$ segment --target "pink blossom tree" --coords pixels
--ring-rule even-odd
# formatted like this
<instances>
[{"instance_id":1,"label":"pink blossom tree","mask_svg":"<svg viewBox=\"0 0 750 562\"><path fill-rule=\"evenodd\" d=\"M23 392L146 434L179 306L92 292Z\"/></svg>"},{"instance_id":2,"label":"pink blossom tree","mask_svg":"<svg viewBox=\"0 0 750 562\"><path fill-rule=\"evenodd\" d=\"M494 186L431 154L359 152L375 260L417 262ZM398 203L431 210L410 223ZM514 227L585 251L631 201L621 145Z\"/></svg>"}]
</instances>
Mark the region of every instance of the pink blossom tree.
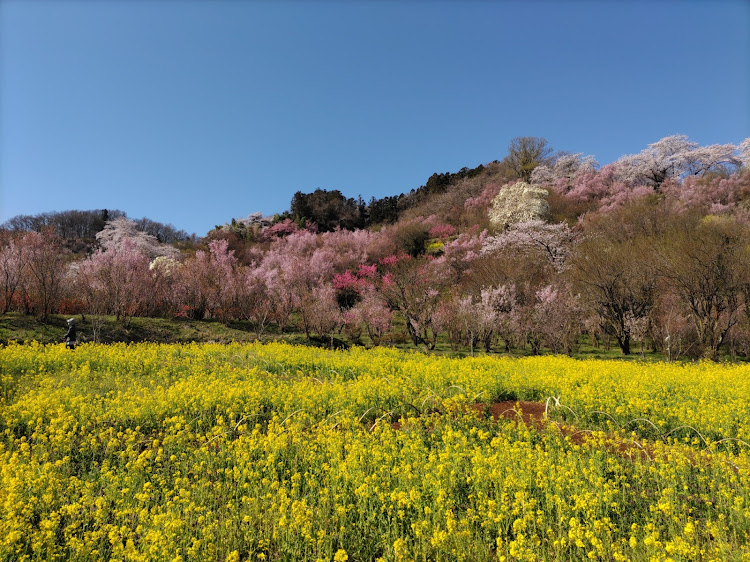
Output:
<instances>
[{"instance_id":1,"label":"pink blossom tree","mask_svg":"<svg viewBox=\"0 0 750 562\"><path fill-rule=\"evenodd\" d=\"M64 290L63 283L66 273L68 252L64 249L58 236L50 229L46 229L40 233L34 232L28 232L20 239L22 255L26 257L20 287L25 296L29 309L34 311L41 319L46 321L50 314L56 311Z\"/></svg>"},{"instance_id":2,"label":"pink blossom tree","mask_svg":"<svg viewBox=\"0 0 750 562\"><path fill-rule=\"evenodd\" d=\"M459 349L459 346L469 344L472 356L474 348L478 341L478 334L475 325L474 304L471 296L463 296L455 294L450 297L441 300L436 309L433 320L433 324L438 332L445 333L454 351Z\"/></svg>"},{"instance_id":3,"label":"pink blossom tree","mask_svg":"<svg viewBox=\"0 0 750 562\"><path fill-rule=\"evenodd\" d=\"M127 325L132 317L142 311L147 300L151 295L151 277L149 269L149 260L135 245L132 241L125 239L119 247L105 251L99 250L90 257L78 263L79 286L81 286L91 313L98 314L105 313L114 315L116 319Z\"/></svg>"},{"instance_id":4,"label":"pink blossom tree","mask_svg":"<svg viewBox=\"0 0 750 562\"><path fill-rule=\"evenodd\" d=\"M444 265L432 259L421 260L409 256L395 257L384 261L386 270L380 284L380 291L392 309L398 310L404 317L408 334L415 346L423 345L432 350L436 344L437 332L433 324L433 317L438 306L446 278Z\"/></svg>"},{"instance_id":5,"label":"pink blossom tree","mask_svg":"<svg viewBox=\"0 0 750 562\"><path fill-rule=\"evenodd\" d=\"M569 354L573 351L576 340L583 329L583 324L581 320L582 312L576 296L572 294L568 287L550 284L539 289L535 294L532 316L535 334L541 344L555 353L564 353Z\"/></svg>"},{"instance_id":6,"label":"pink blossom tree","mask_svg":"<svg viewBox=\"0 0 750 562\"><path fill-rule=\"evenodd\" d=\"M442 255L437 259L438 263L444 264L448 266L452 280L457 283L464 277L466 273L472 266L475 260L480 256L482 248L486 243L488 236L487 230L483 230L479 233L477 228L473 228L459 235L455 239L444 246Z\"/></svg>"},{"instance_id":7,"label":"pink blossom tree","mask_svg":"<svg viewBox=\"0 0 750 562\"><path fill-rule=\"evenodd\" d=\"M19 287L22 281L24 265L23 244L17 242L15 236L8 236L5 240L0 243L0 290L2 293L3 314L7 312L11 309Z\"/></svg>"},{"instance_id":8,"label":"pink blossom tree","mask_svg":"<svg viewBox=\"0 0 750 562\"><path fill-rule=\"evenodd\" d=\"M750 168L750 138L747 138L739 144L737 148L737 157L740 162L744 168Z\"/></svg>"},{"instance_id":9,"label":"pink blossom tree","mask_svg":"<svg viewBox=\"0 0 750 562\"><path fill-rule=\"evenodd\" d=\"M359 321L364 327L370 339L374 343L378 343L389 331L391 327L392 317L392 312L383 297L376 291L374 287L368 287L363 293L358 303L353 307L352 312L355 314L354 319Z\"/></svg>"},{"instance_id":10,"label":"pink blossom tree","mask_svg":"<svg viewBox=\"0 0 750 562\"><path fill-rule=\"evenodd\" d=\"M307 337L310 338L310 331L315 332L322 337L330 337L332 348L334 335L342 326L345 319L338 305L334 288L329 284L323 284L313 288L309 295L304 298L300 308L304 320Z\"/></svg>"},{"instance_id":11,"label":"pink blossom tree","mask_svg":"<svg viewBox=\"0 0 750 562\"><path fill-rule=\"evenodd\" d=\"M474 212L478 211L487 212L495 197L499 194L501 187L499 184L493 182L488 184L487 184L479 196L467 198L464 204L465 211Z\"/></svg>"},{"instance_id":12,"label":"pink blossom tree","mask_svg":"<svg viewBox=\"0 0 750 562\"><path fill-rule=\"evenodd\" d=\"M750 198L750 173L737 173L727 177L715 176L689 177L681 182L667 181L662 186L662 191L666 196L668 204L680 212L693 211L698 211L704 214L711 214L715 215L736 213L741 210L741 203Z\"/></svg>"}]
</instances>

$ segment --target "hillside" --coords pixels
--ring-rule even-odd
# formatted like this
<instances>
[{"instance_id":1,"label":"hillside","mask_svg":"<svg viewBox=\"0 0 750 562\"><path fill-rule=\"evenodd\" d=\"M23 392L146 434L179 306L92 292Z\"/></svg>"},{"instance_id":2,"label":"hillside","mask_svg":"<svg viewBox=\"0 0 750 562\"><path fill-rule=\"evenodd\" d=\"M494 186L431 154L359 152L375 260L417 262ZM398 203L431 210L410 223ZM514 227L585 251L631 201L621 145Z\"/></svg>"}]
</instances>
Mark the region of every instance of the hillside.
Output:
<instances>
[{"instance_id":1,"label":"hillside","mask_svg":"<svg viewBox=\"0 0 750 562\"><path fill-rule=\"evenodd\" d=\"M370 205L332 190L295 194L289 212L270 221L234 222L210 232L201 242L184 238L168 245L123 216L108 221L95 236L99 249L89 254L71 252L70 242L53 229L4 231L0 248L1 312L36 316L43 321L57 314L110 315L125 328L139 318L210 320L228 326L240 322L257 334L296 334L308 341L378 345L408 343L419 349L483 350L489 353L577 353L585 342L597 349L619 348L623 356L651 351L669 360L682 357L750 357L750 193L750 142L702 147L677 134L604 166L581 154L554 154L543 139L516 138L504 160L454 173L435 174L420 188L398 197L392 220L373 223Z\"/></svg>"}]
</instances>

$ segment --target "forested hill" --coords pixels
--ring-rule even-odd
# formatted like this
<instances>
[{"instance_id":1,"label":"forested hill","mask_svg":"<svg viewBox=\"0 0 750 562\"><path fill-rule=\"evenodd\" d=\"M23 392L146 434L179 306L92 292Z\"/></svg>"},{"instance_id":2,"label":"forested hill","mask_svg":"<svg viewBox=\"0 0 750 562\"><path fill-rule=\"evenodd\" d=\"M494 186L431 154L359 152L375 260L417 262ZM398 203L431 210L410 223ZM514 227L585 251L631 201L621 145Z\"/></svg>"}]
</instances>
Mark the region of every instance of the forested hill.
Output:
<instances>
[{"instance_id":1,"label":"forested hill","mask_svg":"<svg viewBox=\"0 0 750 562\"><path fill-rule=\"evenodd\" d=\"M52 229L60 238L66 247L75 253L91 253L98 245L96 237L104 228L107 223L119 218L127 218L127 214L120 210L98 209L94 210L70 210L29 215L17 215L0 225L0 229L12 232L40 232L45 229ZM196 241L196 234L189 234L183 230L179 230L170 224L166 224L146 218L140 218L132 221L137 230L154 237L161 243L168 244L185 244Z\"/></svg>"}]
</instances>

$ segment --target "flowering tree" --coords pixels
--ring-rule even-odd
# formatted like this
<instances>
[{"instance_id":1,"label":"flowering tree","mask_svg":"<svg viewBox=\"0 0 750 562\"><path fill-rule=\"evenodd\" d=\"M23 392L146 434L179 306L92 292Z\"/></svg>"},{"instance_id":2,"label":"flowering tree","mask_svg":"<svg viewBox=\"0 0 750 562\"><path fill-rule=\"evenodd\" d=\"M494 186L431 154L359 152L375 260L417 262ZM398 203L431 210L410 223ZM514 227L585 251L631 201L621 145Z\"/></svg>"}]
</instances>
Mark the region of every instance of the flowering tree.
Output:
<instances>
[{"instance_id":1,"label":"flowering tree","mask_svg":"<svg viewBox=\"0 0 750 562\"><path fill-rule=\"evenodd\" d=\"M481 253L490 253L505 249L509 249L514 252L540 252L557 270L561 269L573 246L574 238L573 230L565 223L550 224L540 220L532 220L513 224L497 235L487 238L482 245Z\"/></svg>"},{"instance_id":2,"label":"flowering tree","mask_svg":"<svg viewBox=\"0 0 750 562\"><path fill-rule=\"evenodd\" d=\"M741 165L741 160L735 154L737 147L731 144L700 147L697 143L689 141L686 135L671 135L651 144L639 154L623 156L615 162L619 179L633 185L641 184L651 186L657 190L667 179L676 179L692 175L698 175L725 165L736 166Z\"/></svg>"},{"instance_id":3,"label":"flowering tree","mask_svg":"<svg viewBox=\"0 0 750 562\"><path fill-rule=\"evenodd\" d=\"M161 244L156 237L139 230L135 222L124 217L118 217L107 222L102 230L95 235L101 247L105 250L114 250L120 248L125 240L129 241L130 246L151 259L160 256L177 257L179 253L177 249L169 245Z\"/></svg>"},{"instance_id":4,"label":"flowering tree","mask_svg":"<svg viewBox=\"0 0 750 562\"><path fill-rule=\"evenodd\" d=\"M8 312L13 304L18 288L21 283L24 265L23 244L16 241L16 237L12 236L8 236L6 240L0 244L0 290L2 293L2 313Z\"/></svg>"},{"instance_id":5,"label":"flowering tree","mask_svg":"<svg viewBox=\"0 0 750 562\"><path fill-rule=\"evenodd\" d=\"M498 229L503 229L514 223L546 219L549 213L549 206L546 200L547 191L524 182L520 182L503 187L493 200L489 215L490 222Z\"/></svg>"},{"instance_id":6,"label":"flowering tree","mask_svg":"<svg viewBox=\"0 0 750 562\"><path fill-rule=\"evenodd\" d=\"M508 347L510 340L510 315L514 308L516 300L514 286L502 286L500 287L483 287L479 295L456 296L441 303L436 324L441 331L446 331L450 340L453 344L462 343L469 345L472 355L477 344L481 342L487 352L491 351L494 336L499 333Z\"/></svg>"},{"instance_id":7,"label":"flowering tree","mask_svg":"<svg viewBox=\"0 0 750 562\"><path fill-rule=\"evenodd\" d=\"M742 211L742 202L750 198L750 173L737 173L727 177L715 176L689 177L681 182L668 181L663 184L661 189L670 205L680 212L693 211L698 211L704 214L737 214Z\"/></svg>"},{"instance_id":8,"label":"flowering tree","mask_svg":"<svg viewBox=\"0 0 750 562\"><path fill-rule=\"evenodd\" d=\"M331 347L333 347L333 334L340 329L345 319L338 305L334 288L329 284L324 284L313 288L309 295L304 298L300 308L304 321L304 326L308 339L312 330L322 337L331 336Z\"/></svg>"},{"instance_id":9,"label":"flowering tree","mask_svg":"<svg viewBox=\"0 0 750 562\"><path fill-rule=\"evenodd\" d=\"M531 185L548 186L552 186L559 190L562 186L569 185L576 178L583 174L595 172L598 167L598 164L593 156L583 156L583 153L567 154L559 156L552 165L541 165L535 168L530 178Z\"/></svg>"},{"instance_id":10,"label":"flowering tree","mask_svg":"<svg viewBox=\"0 0 750 562\"><path fill-rule=\"evenodd\" d=\"M487 229L477 233L478 228L475 228L460 234L456 239L444 245L442 254L438 259L438 263L445 263L450 269L452 279L457 283L463 278L467 271L471 268L474 261L480 256L481 250L486 241L488 234Z\"/></svg>"},{"instance_id":11,"label":"flowering tree","mask_svg":"<svg viewBox=\"0 0 750 562\"><path fill-rule=\"evenodd\" d=\"M581 320L581 309L578 302L578 298L571 293L568 287L550 284L543 287L535 293L532 317L537 337L541 345L556 353L563 353L570 354L574 348L576 340L583 328L583 324Z\"/></svg>"},{"instance_id":12,"label":"flowering tree","mask_svg":"<svg viewBox=\"0 0 750 562\"><path fill-rule=\"evenodd\" d=\"M181 313L193 318L200 319L210 316L226 321L239 315L239 302L243 297L244 278L237 266L237 259L229 248L227 240L220 239L210 241L208 251L199 250L192 259L186 260L176 273L175 291Z\"/></svg>"},{"instance_id":13,"label":"flowering tree","mask_svg":"<svg viewBox=\"0 0 750 562\"><path fill-rule=\"evenodd\" d=\"M27 232L20 241L23 246L21 252L25 259L21 287L30 309L35 310L42 320L46 320L51 313L55 312L63 292L63 282L66 271L66 256L68 252L64 249L58 236L50 229L46 229L40 233L34 232Z\"/></svg>"},{"instance_id":14,"label":"flowering tree","mask_svg":"<svg viewBox=\"0 0 750 562\"><path fill-rule=\"evenodd\" d=\"M420 260L407 256L395 256L390 260L384 261L386 272L383 276L380 286L381 293L391 308L401 311L405 319L407 332L415 346L422 344L432 350L436 344L437 332L433 323L433 318L440 300L440 294L445 277L444 266L434 260Z\"/></svg>"},{"instance_id":15,"label":"flowering tree","mask_svg":"<svg viewBox=\"0 0 750 562\"><path fill-rule=\"evenodd\" d=\"M261 230L261 240L267 240L277 238L281 238L296 233L301 229L299 227L295 222L290 219L285 219Z\"/></svg>"},{"instance_id":16,"label":"flowering tree","mask_svg":"<svg viewBox=\"0 0 750 562\"><path fill-rule=\"evenodd\" d=\"M268 311L270 318L276 325L281 333L288 327L290 317L297 303L297 299L289 284L287 284L282 270L278 269L261 266L254 271L254 275L260 279L265 287L266 296L266 300L265 304L269 307Z\"/></svg>"},{"instance_id":17,"label":"flowering tree","mask_svg":"<svg viewBox=\"0 0 750 562\"><path fill-rule=\"evenodd\" d=\"M272 293L266 282L266 277L261 269L250 267L241 267L236 273L238 286L237 301L237 310L240 318L252 321L259 339L264 332L273 316L274 306Z\"/></svg>"},{"instance_id":18,"label":"flowering tree","mask_svg":"<svg viewBox=\"0 0 750 562\"><path fill-rule=\"evenodd\" d=\"M118 248L105 251L99 250L90 257L77 264L77 275L90 313L100 314L105 313L113 314L117 320L127 325L131 317L141 312L151 294L151 278L148 258L127 238Z\"/></svg>"},{"instance_id":19,"label":"flowering tree","mask_svg":"<svg viewBox=\"0 0 750 562\"><path fill-rule=\"evenodd\" d=\"M370 339L375 343L379 342L390 330L392 319L392 312L383 298L374 287L369 287L364 290L358 303L351 309L353 322L358 321L363 325Z\"/></svg>"},{"instance_id":20,"label":"flowering tree","mask_svg":"<svg viewBox=\"0 0 750 562\"><path fill-rule=\"evenodd\" d=\"M737 148L737 156L743 167L750 168L750 138L747 138L739 144Z\"/></svg>"},{"instance_id":21,"label":"flowering tree","mask_svg":"<svg viewBox=\"0 0 750 562\"><path fill-rule=\"evenodd\" d=\"M151 298L148 299L146 305L146 314L165 316L174 315L177 311L176 298L177 292L175 286L179 279L179 272L183 264L174 259L164 256L160 256L150 262L149 267L152 279L152 287Z\"/></svg>"}]
</instances>

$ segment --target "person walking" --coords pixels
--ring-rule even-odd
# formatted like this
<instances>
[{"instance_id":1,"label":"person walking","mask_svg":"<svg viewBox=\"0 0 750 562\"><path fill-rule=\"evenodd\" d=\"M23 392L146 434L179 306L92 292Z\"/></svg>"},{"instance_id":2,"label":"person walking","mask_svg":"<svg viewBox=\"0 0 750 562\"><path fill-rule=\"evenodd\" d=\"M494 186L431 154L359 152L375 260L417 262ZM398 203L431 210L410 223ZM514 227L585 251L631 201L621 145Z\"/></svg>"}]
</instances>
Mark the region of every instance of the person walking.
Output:
<instances>
[{"instance_id":1,"label":"person walking","mask_svg":"<svg viewBox=\"0 0 750 562\"><path fill-rule=\"evenodd\" d=\"M67 320L68 329L64 337L66 348L73 350L76 344L77 336L75 324L75 319L72 318Z\"/></svg>"}]
</instances>

